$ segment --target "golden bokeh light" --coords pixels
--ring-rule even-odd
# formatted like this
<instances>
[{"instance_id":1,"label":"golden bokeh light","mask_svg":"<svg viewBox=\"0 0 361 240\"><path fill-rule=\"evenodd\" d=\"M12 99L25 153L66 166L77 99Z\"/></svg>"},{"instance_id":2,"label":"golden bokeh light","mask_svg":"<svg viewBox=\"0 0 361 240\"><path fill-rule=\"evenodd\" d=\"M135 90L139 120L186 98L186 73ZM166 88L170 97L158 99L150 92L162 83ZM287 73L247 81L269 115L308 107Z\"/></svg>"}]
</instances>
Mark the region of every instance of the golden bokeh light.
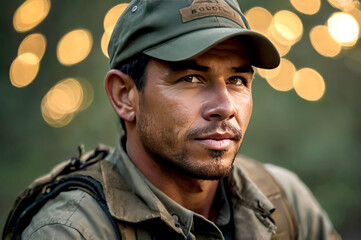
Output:
<instances>
[{"instance_id":1,"label":"golden bokeh light","mask_svg":"<svg viewBox=\"0 0 361 240\"><path fill-rule=\"evenodd\" d=\"M337 42L343 46L350 47L355 45L358 39L359 33L359 26L355 18L349 14L343 12L339 12L334 14L327 20L328 29L331 35Z\"/></svg>"},{"instance_id":2,"label":"golden bokeh light","mask_svg":"<svg viewBox=\"0 0 361 240\"><path fill-rule=\"evenodd\" d=\"M108 58L109 58L108 51L108 47L111 35L112 34L108 32L110 31L105 31L101 39L101 49L104 55Z\"/></svg>"},{"instance_id":3,"label":"golden bokeh light","mask_svg":"<svg viewBox=\"0 0 361 240\"><path fill-rule=\"evenodd\" d=\"M76 79L72 78L68 78L63 80L58 83L48 92L47 97L47 102L48 106L52 109L52 111L60 114L67 113L65 114L74 112L78 110L82 102L83 96L83 90L81 84Z\"/></svg>"},{"instance_id":4,"label":"golden bokeh light","mask_svg":"<svg viewBox=\"0 0 361 240\"><path fill-rule=\"evenodd\" d=\"M281 61L280 65L275 69L271 70L264 70L265 72L264 74L267 81L273 88L279 91L288 91L292 89L293 87L293 80L296 69L294 65L289 60L282 58Z\"/></svg>"},{"instance_id":5,"label":"golden bokeh light","mask_svg":"<svg viewBox=\"0 0 361 240\"><path fill-rule=\"evenodd\" d=\"M320 26L315 26L310 32L310 40L312 45L317 52L321 55L327 57L334 57L338 55L340 53L341 49L341 45L334 40L330 34L327 27L319 25Z\"/></svg>"},{"instance_id":6,"label":"golden bokeh light","mask_svg":"<svg viewBox=\"0 0 361 240\"><path fill-rule=\"evenodd\" d=\"M16 87L24 87L30 84L35 78L38 73L39 69L39 64L40 60L39 59L35 54L31 53L26 53L19 55L12 63L10 67L10 72L9 72L11 84Z\"/></svg>"},{"instance_id":7,"label":"golden bokeh light","mask_svg":"<svg viewBox=\"0 0 361 240\"><path fill-rule=\"evenodd\" d=\"M296 10L304 14L311 15L315 14L320 10L321 4L321 0L290 0L291 3Z\"/></svg>"},{"instance_id":8,"label":"golden bokeh light","mask_svg":"<svg viewBox=\"0 0 361 240\"><path fill-rule=\"evenodd\" d=\"M40 60L41 60L45 52L46 46L46 40L44 35L42 34L36 33L28 36L22 41L18 49L18 54L19 56L25 53L31 53L35 54L38 58Z\"/></svg>"},{"instance_id":9,"label":"golden bokeh light","mask_svg":"<svg viewBox=\"0 0 361 240\"><path fill-rule=\"evenodd\" d=\"M334 7L344 11L349 9L354 8L353 1L354 0L328 0L329 3Z\"/></svg>"},{"instance_id":10,"label":"golden bokeh light","mask_svg":"<svg viewBox=\"0 0 361 240\"><path fill-rule=\"evenodd\" d=\"M296 73L294 77L294 88L297 94L301 97L309 101L316 101L320 99L324 94L325 90L325 83L323 78L318 72L313 69L309 68L303 68L296 72Z\"/></svg>"},{"instance_id":11,"label":"golden bokeh light","mask_svg":"<svg viewBox=\"0 0 361 240\"><path fill-rule=\"evenodd\" d=\"M78 79L78 80L81 85L83 94L82 95L82 99L81 104L78 109L77 111L82 111L89 107L92 103L94 99L94 91L93 87L87 80L83 79Z\"/></svg>"},{"instance_id":12,"label":"golden bokeh light","mask_svg":"<svg viewBox=\"0 0 361 240\"><path fill-rule=\"evenodd\" d=\"M70 123L72 120L74 116L74 113L65 114L67 113L60 114L52 111L52 109L48 107L47 102L47 96L45 96L42 101L41 104L41 113L46 123L47 123L51 126L57 128L63 127Z\"/></svg>"},{"instance_id":13,"label":"golden bokeh light","mask_svg":"<svg viewBox=\"0 0 361 240\"><path fill-rule=\"evenodd\" d=\"M273 16L272 15L269 11L264 8L260 7L254 7L246 12L245 15L252 30L259 32L265 35L267 35L268 31L268 29L272 21Z\"/></svg>"},{"instance_id":14,"label":"golden bokeh light","mask_svg":"<svg viewBox=\"0 0 361 240\"><path fill-rule=\"evenodd\" d=\"M67 66L76 64L82 61L87 57L90 52L93 43L92 36L90 32L84 29L77 29L79 30L74 30L68 33L61 38L58 44L57 49L57 56L60 63Z\"/></svg>"},{"instance_id":15,"label":"golden bokeh light","mask_svg":"<svg viewBox=\"0 0 361 240\"><path fill-rule=\"evenodd\" d=\"M259 75L265 79L270 78L276 77L279 73L281 69L280 64L277 68L271 69L263 69L259 68L258 71Z\"/></svg>"},{"instance_id":16,"label":"golden bokeh light","mask_svg":"<svg viewBox=\"0 0 361 240\"><path fill-rule=\"evenodd\" d=\"M301 39L303 32L303 25L301 20L297 15L292 12L285 10L281 10L274 15L270 29L272 35L279 43L287 46L295 44L295 43Z\"/></svg>"},{"instance_id":17,"label":"golden bokeh light","mask_svg":"<svg viewBox=\"0 0 361 240\"><path fill-rule=\"evenodd\" d=\"M26 0L16 11L13 18L13 24L16 31L21 32L25 32L30 30L37 26L39 24L45 19L49 12L50 8L50 0Z\"/></svg>"},{"instance_id":18,"label":"golden bokeh light","mask_svg":"<svg viewBox=\"0 0 361 240\"><path fill-rule=\"evenodd\" d=\"M103 25L105 31L109 29L113 29L117 21L120 16L124 11L129 4L130 3L121 3L111 8L106 14Z\"/></svg>"},{"instance_id":19,"label":"golden bokeh light","mask_svg":"<svg viewBox=\"0 0 361 240\"><path fill-rule=\"evenodd\" d=\"M268 34L267 36L271 41L277 49L281 57L285 56L290 50L292 46L293 45L285 45L277 41L278 40L274 38L272 34Z\"/></svg>"},{"instance_id":20,"label":"golden bokeh light","mask_svg":"<svg viewBox=\"0 0 361 240\"><path fill-rule=\"evenodd\" d=\"M41 104L41 112L44 119L50 126L57 127L62 127L66 125L71 122L77 112L82 111L91 105L94 97L94 91L91 85L87 80L81 79L68 78L62 80L52 87L44 97Z\"/></svg>"},{"instance_id":21,"label":"golden bokeh light","mask_svg":"<svg viewBox=\"0 0 361 240\"><path fill-rule=\"evenodd\" d=\"M256 72L254 73L256 73L262 77L262 78L266 79L266 69L258 68L256 68Z\"/></svg>"},{"instance_id":22,"label":"golden bokeh light","mask_svg":"<svg viewBox=\"0 0 361 240\"><path fill-rule=\"evenodd\" d=\"M277 49L281 57L285 56L290 50L292 46L295 42L295 40L290 41L290 40L286 38L278 32L273 29L274 34L272 31L272 24L275 24L272 14L264 8L260 7L254 7L246 12L245 15L247 19L252 30L259 32L266 36L270 39Z\"/></svg>"},{"instance_id":23,"label":"golden bokeh light","mask_svg":"<svg viewBox=\"0 0 361 240\"><path fill-rule=\"evenodd\" d=\"M354 17L357 22L359 27L361 26L361 10L357 8L352 8L351 10L347 11L347 13ZM359 37L358 35L359 39L361 36L361 32L359 28Z\"/></svg>"},{"instance_id":24,"label":"golden bokeh light","mask_svg":"<svg viewBox=\"0 0 361 240\"><path fill-rule=\"evenodd\" d=\"M108 58L109 58L108 51L108 46L112 32L117 21L121 14L122 14L129 4L130 3L122 3L113 7L107 12L105 16L103 25L104 29L104 33L101 39L101 49L104 55Z\"/></svg>"}]
</instances>

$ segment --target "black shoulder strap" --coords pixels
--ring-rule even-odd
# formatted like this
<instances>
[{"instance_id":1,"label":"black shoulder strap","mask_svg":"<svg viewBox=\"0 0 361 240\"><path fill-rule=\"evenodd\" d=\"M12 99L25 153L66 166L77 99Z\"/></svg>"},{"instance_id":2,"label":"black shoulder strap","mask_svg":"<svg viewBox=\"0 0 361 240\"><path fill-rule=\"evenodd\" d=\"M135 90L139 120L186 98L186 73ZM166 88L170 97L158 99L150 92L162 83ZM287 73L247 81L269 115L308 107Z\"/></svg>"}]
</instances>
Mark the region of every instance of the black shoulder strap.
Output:
<instances>
[{"instance_id":1,"label":"black shoulder strap","mask_svg":"<svg viewBox=\"0 0 361 240\"><path fill-rule=\"evenodd\" d=\"M246 174L260 189L267 197L272 203L277 210L272 214L272 217L275 221L277 227L277 231L272 237L273 240L293 239L297 239L298 232L298 228L297 221L295 215L294 209L288 199L282 188L267 169L265 168L263 164L252 159L244 157L241 157L239 163Z\"/></svg>"}]
</instances>

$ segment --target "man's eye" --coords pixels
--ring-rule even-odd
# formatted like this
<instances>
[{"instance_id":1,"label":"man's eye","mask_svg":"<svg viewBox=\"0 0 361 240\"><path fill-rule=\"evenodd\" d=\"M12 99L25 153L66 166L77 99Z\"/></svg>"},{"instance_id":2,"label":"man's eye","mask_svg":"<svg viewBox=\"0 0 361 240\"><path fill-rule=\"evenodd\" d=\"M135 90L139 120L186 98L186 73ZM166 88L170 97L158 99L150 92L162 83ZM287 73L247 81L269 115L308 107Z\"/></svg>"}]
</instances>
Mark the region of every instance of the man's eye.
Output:
<instances>
[{"instance_id":1,"label":"man's eye","mask_svg":"<svg viewBox=\"0 0 361 240\"><path fill-rule=\"evenodd\" d=\"M237 86L241 86L245 84L245 78L236 76L234 77L232 77L228 79L227 84L233 84Z\"/></svg>"},{"instance_id":2,"label":"man's eye","mask_svg":"<svg viewBox=\"0 0 361 240\"><path fill-rule=\"evenodd\" d=\"M182 77L180 80L192 83L200 83L203 81L201 81L200 77L194 75L190 75L188 76Z\"/></svg>"}]
</instances>

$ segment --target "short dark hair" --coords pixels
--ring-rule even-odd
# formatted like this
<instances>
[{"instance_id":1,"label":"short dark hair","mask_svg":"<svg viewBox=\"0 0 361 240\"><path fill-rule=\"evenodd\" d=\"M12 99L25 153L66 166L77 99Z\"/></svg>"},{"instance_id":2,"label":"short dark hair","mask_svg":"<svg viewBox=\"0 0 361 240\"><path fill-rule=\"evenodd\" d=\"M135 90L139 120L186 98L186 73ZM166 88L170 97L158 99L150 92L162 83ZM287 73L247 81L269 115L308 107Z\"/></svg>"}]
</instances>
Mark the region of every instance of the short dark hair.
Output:
<instances>
[{"instance_id":1,"label":"short dark hair","mask_svg":"<svg viewBox=\"0 0 361 240\"><path fill-rule=\"evenodd\" d=\"M136 55L126 60L117 66L116 69L126 74L132 78L135 83L136 86L138 91L142 92L144 89L146 81L146 69L150 59L150 57L142 53L137 55ZM122 127L126 137L126 132L125 123L123 119L119 118Z\"/></svg>"}]
</instances>

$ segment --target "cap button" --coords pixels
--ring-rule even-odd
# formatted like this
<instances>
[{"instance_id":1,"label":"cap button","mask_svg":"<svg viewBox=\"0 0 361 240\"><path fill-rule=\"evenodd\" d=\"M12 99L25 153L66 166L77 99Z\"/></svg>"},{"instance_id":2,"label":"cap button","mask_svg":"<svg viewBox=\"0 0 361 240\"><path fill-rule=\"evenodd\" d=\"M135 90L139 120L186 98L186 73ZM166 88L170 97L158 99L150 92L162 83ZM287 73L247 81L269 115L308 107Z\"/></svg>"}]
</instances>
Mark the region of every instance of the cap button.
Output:
<instances>
[{"instance_id":1,"label":"cap button","mask_svg":"<svg viewBox=\"0 0 361 240\"><path fill-rule=\"evenodd\" d=\"M173 219L177 224L179 222L179 218L176 214L172 214Z\"/></svg>"}]
</instances>

